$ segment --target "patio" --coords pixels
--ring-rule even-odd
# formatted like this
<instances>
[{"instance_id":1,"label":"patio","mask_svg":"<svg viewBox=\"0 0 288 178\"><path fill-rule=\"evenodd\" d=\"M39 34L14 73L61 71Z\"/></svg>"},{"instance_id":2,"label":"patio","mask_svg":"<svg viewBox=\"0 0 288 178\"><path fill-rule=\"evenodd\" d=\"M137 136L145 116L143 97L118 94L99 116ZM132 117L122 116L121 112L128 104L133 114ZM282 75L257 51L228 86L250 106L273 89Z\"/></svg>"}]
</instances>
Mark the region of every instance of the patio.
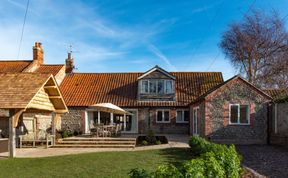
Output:
<instances>
[{"instance_id":1,"label":"patio","mask_svg":"<svg viewBox=\"0 0 288 178\"><path fill-rule=\"evenodd\" d=\"M169 142L168 144L146 146L144 146L132 148L50 148L46 149L45 147L32 148L28 148L16 149L17 155L16 157L21 158L45 157L68 155L87 153L100 152L120 152L133 151L154 150L170 148L187 148L189 147L188 142L191 136L187 135L164 135L168 138ZM120 138L135 138L140 135L136 134L134 135L121 135ZM0 153L0 157L7 157L8 153L6 152L4 153Z\"/></svg>"}]
</instances>

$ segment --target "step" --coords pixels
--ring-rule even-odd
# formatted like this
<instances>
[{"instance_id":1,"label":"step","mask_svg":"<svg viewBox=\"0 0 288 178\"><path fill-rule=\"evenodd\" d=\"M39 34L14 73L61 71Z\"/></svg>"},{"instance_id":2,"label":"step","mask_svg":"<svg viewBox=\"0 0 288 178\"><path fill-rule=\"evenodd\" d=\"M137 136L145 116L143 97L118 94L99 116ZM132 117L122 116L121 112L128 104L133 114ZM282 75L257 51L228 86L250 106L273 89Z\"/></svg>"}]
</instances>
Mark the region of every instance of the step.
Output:
<instances>
[{"instance_id":1,"label":"step","mask_svg":"<svg viewBox=\"0 0 288 178\"><path fill-rule=\"evenodd\" d=\"M66 138L62 139L57 140L59 141L132 141L136 142L136 138Z\"/></svg>"},{"instance_id":2,"label":"step","mask_svg":"<svg viewBox=\"0 0 288 178\"><path fill-rule=\"evenodd\" d=\"M65 145L67 144L63 145L61 144L57 144L51 147L54 148L135 148L135 145L106 145L108 144L104 145L73 145L75 144L67 145L69 144Z\"/></svg>"},{"instance_id":3,"label":"step","mask_svg":"<svg viewBox=\"0 0 288 178\"><path fill-rule=\"evenodd\" d=\"M104 140L98 141L75 141L71 140L73 141L61 140L63 141L58 141L57 144L121 144L125 145L123 144L127 145L128 144L134 145L137 143L134 141L102 141Z\"/></svg>"}]
</instances>

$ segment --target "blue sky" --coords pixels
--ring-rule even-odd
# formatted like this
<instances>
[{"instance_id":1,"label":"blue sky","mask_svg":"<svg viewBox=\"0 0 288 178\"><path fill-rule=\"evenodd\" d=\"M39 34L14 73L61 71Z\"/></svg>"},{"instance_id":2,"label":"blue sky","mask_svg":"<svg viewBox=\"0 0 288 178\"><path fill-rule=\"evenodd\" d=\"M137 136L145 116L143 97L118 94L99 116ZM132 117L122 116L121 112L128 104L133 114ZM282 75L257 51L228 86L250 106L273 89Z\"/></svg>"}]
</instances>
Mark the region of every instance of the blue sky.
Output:
<instances>
[{"instance_id":1,"label":"blue sky","mask_svg":"<svg viewBox=\"0 0 288 178\"><path fill-rule=\"evenodd\" d=\"M30 2L19 59L32 59L32 47L35 41L42 42L45 52L45 62L51 64L64 63L70 43L73 47L73 55L78 72L144 72L156 64L169 71L221 71L226 79L237 73L223 54L219 46L221 35L232 22L240 21L243 14L248 12L251 6L259 10L267 12L277 9L282 17L287 15L288 1L284 0L190 0L123 0L119 1L113 0L93 0L89 1L67 0L30 0ZM25 12L26 0L0 0L0 59L17 59L22 26Z\"/></svg>"}]
</instances>

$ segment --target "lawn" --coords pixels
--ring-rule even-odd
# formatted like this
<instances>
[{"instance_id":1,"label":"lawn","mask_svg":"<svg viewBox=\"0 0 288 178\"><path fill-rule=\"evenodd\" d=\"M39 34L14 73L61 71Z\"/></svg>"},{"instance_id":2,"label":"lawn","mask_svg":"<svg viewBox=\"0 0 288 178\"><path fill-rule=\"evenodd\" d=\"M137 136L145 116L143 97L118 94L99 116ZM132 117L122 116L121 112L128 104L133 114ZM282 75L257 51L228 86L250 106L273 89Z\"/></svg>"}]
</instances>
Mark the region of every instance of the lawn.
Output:
<instances>
[{"instance_id":1,"label":"lawn","mask_svg":"<svg viewBox=\"0 0 288 178\"><path fill-rule=\"evenodd\" d=\"M192 158L188 148L170 148L169 149L144 151L124 152L105 152L74 155L40 158L20 158L0 160L0 177L10 178L11 177L20 177L22 178L27 177L31 178L36 177L54 177L52 178L61 177L102 177L127 177L130 170L137 167L144 168L148 170L154 170L160 163L171 163L177 166L184 160L188 160Z\"/></svg>"}]
</instances>

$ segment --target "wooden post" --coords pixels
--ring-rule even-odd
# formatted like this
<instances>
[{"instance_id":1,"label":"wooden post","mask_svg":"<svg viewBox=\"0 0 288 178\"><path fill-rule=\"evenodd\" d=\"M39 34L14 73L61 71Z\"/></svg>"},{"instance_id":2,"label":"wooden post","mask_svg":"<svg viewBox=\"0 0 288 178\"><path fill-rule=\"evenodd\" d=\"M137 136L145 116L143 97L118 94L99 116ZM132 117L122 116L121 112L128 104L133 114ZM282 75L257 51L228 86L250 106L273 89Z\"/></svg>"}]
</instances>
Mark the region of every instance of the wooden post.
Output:
<instances>
[{"instance_id":1,"label":"wooden post","mask_svg":"<svg viewBox=\"0 0 288 178\"><path fill-rule=\"evenodd\" d=\"M53 147L54 146L56 142L56 126L58 122L59 122L61 118L61 114L59 113L57 113L53 112L52 115L52 140L53 138L52 143Z\"/></svg>"},{"instance_id":2,"label":"wooden post","mask_svg":"<svg viewBox=\"0 0 288 178\"><path fill-rule=\"evenodd\" d=\"M10 109L9 112L9 156L10 158L14 158L16 155L16 142L15 138L16 133L14 125L15 119L15 109Z\"/></svg>"}]
</instances>

